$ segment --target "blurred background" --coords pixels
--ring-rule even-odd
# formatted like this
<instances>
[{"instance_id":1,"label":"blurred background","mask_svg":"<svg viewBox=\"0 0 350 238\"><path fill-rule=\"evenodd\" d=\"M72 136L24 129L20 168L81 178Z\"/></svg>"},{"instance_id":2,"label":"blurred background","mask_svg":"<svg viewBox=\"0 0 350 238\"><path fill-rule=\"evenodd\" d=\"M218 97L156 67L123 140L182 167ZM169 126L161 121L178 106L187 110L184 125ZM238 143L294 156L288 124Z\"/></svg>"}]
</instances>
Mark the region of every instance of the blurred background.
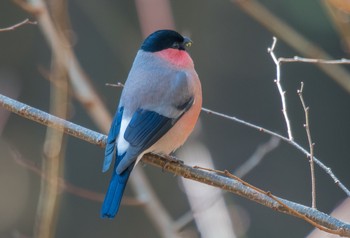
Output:
<instances>
[{"instance_id":1,"label":"blurred background","mask_svg":"<svg viewBox=\"0 0 350 238\"><path fill-rule=\"evenodd\" d=\"M121 89L105 86L106 83L124 82L138 48L147 34L159 28L172 28L191 37L194 43L189 50L202 83L204 107L234 116L286 135L286 128L281 109L281 100L275 84L276 68L266 49L271 46L273 35L279 39L275 51L277 57L291 57L295 55L318 58L331 57L335 59L349 58L349 1L288 1L266 0L257 1L199 0L155 1L85 0L17 1L1 0L0 5L0 28L11 26L27 18L38 21L39 25L25 25L12 31L0 32L0 93L40 109L60 116L90 129L106 133L110 123L97 122L92 115L97 101L88 94L77 95L76 89L83 86L63 83L75 76L68 66L76 67L79 61L80 74L87 78L109 113L113 114L118 104ZM115 220L102 220L99 215L102 197L107 188L110 174L101 174L103 149L72 137L56 135L59 146L51 142L52 134L43 126L0 109L0 237L36 237L42 219L39 204L45 196L41 190L46 182L32 169L44 167L55 170L70 185L93 192L85 198L63 189L57 189L57 202L54 206L53 237L162 237L143 205L135 201L135 193L128 184L125 202ZM308 149L308 143L304 127L304 112L296 91L304 81L304 99L309 107L312 138L315 143L315 155L332 170L346 186L350 187L349 165L350 101L350 71L347 65L328 66L322 69L316 65L303 63L282 64L282 84L286 92L287 105L295 140ZM270 140L270 136L237 123L201 112L199 128L181 153L189 152L186 157L199 160L190 163L201 165L200 156L191 155L191 144L202 150L213 159L215 169L234 171L248 159L260 145ZM265 156L262 162L243 178L250 183L283 198L311 206L311 184L309 164L305 156L289 145L281 142L279 146ZM224 194L226 210L236 237L305 237L314 228L304 221L277 212L232 194ZM175 223L190 211L190 204L185 194L186 188L178 177L149 166L138 165L146 174L158 198L168 214ZM316 165L317 203L319 210L329 213L346 198L346 194L338 188L327 174ZM54 29L60 29L57 38L65 42L63 48L74 53L76 61L66 61L71 55L59 58L60 50L52 50L55 45L49 32L45 15L50 15ZM182 237L205 237L189 213L189 218L176 232ZM209 202L199 209L204 211L212 206ZM53 158L54 164L45 165L47 158Z\"/></svg>"}]
</instances>

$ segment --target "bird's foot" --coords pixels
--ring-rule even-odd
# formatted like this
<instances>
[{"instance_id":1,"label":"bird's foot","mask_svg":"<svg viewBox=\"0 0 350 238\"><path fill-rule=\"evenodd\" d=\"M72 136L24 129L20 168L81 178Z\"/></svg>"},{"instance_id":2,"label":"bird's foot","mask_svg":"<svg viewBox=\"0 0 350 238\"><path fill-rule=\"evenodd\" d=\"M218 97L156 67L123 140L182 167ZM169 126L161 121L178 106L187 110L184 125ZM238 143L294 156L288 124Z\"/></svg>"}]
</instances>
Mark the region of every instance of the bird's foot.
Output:
<instances>
[{"instance_id":1,"label":"bird's foot","mask_svg":"<svg viewBox=\"0 0 350 238\"><path fill-rule=\"evenodd\" d=\"M184 161L183 161L172 155L166 155L165 157L168 161L173 163L184 164Z\"/></svg>"},{"instance_id":2,"label":"bird's foot","mask_svg":"<svg viewBox=\"0 0 350 238\"><path fill-rule=\"evenodd\" d=\"M180 160L174 156L165 154L159 154L159 155L167 160L163 167L162 168L163 173L164 171L169 164L171 163L180 164L184 164L184 161Z\"/></svg>"}]
</instances>

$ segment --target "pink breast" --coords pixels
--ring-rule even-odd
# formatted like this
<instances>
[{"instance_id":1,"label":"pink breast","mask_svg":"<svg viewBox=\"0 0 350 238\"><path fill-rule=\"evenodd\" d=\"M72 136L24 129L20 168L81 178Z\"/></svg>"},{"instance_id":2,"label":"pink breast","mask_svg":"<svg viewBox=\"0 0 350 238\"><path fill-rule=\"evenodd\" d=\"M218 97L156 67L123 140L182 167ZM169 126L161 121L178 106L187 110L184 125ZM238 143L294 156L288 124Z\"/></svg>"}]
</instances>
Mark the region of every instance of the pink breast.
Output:
<instances>
[{"instance_id":1,"label":"pink breast","mask_svg":"<svg viewBox=\"0 0 350 238\"><path fill-rule=\"evenodd\" d=\"M172 64L176 66L184 68L193 67L193 62L190 56L185 50L171 49L167 49L155 53L155 54Z\"/></svg>"}]
</instances>

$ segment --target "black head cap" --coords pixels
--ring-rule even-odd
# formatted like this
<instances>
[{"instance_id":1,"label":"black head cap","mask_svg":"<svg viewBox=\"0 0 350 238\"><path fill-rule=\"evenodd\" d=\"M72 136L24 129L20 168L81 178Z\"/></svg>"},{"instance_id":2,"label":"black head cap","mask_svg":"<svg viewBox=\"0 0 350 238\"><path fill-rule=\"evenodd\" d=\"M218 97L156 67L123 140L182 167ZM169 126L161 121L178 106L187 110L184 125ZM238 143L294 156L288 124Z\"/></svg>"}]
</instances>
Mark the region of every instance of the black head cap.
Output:
<instances>
[{"instance_id":1,"label":"black head cap","mask_svg":"<svg viewBox=\"0 0 350 238\"><path fill-rule=\"evenodd\" d=\"M189 38L185 37L184 37L175 31L171 30L158 30L147 37L144 41L141 47L142 50L149 52L155 52L170 48L181 50L186 50L186 47L190 46L192 42Z\"/></svg>"}]
</instances>

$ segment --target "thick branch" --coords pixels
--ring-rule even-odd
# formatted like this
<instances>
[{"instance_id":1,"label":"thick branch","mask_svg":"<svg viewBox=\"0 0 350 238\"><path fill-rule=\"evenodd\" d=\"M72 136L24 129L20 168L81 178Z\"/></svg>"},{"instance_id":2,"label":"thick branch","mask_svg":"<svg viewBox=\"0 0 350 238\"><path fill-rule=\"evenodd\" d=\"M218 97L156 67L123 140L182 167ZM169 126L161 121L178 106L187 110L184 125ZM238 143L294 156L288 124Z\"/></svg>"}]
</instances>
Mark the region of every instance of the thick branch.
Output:
<instances>
[{"instance_id":1,"label":"thick branch","mask_svg":"<svg viewBox=\"0 0 350 238\"><path fill-rule=\"evenodd\" d=\"M143 157L144 162L161 168L167 171L180 176L216 187L220 188L226 191L234 193L248 199L256 202L280 212L291 215L295 215L275 200L265 194L260 193L234 179L212 173L198 169L179 163L169 163L168 158L153 154L148 154ZM75 124L56 117L22 103L16 101L0 94L0 105L7 109L17 114L45 125L62 131L78 138L103 147L105 146L106 136L91 130L87 129ZM343 236L350 237L350 225L315 209L296 203L281 198L275 197L279 200L299 213L304 215L318 224L329 229L339 231L337 232Z\"/></svg>"},{"instance_id":2,"label":"thick branch","mask_svg":"<svg viewBox=\"0 0 350 238\"><path fill-rule=\"evenodd\" d=\"M79 126L75 124L34 108L22 103L7 97L0 94L0 105L6 109L21 116L39 123L66 133L70 135L86 141L93 144L103 147L105 146L105 141L106 137L101 134L86 128Z\"/></svg>"}]
</instances>

